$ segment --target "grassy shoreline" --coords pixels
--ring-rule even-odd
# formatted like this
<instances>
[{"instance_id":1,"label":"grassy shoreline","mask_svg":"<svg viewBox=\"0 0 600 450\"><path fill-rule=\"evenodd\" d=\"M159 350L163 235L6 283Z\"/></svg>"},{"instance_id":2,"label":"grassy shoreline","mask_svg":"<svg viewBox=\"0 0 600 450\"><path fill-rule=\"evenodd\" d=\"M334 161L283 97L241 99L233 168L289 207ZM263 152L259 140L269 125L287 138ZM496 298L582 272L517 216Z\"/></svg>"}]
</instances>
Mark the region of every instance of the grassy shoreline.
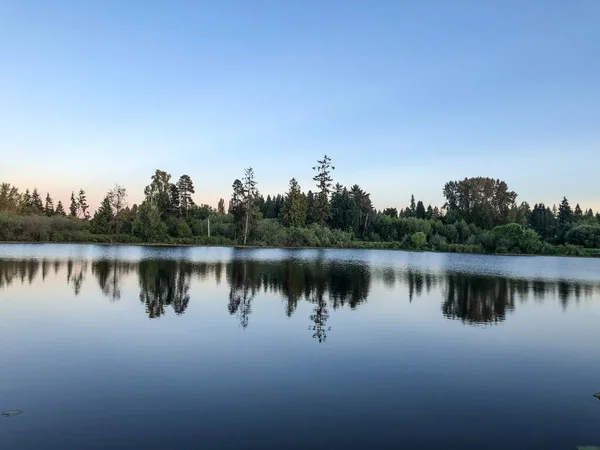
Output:
<instances>
[{"instance_id":1,"label":"grassy shoreline","mask_svg":"<svg viewBox=\"0 0 600 450\"><path fill-rule=\"evenodd\" d=\"M0 241L0 244L18 245L16 244L39 245L57 244L60 245L86 245L119 246L158 247L168 247L172 248L179 247L204 247L248 249L269 249L292 250L372 250L395 251L418 253L444 253L449 254L456 253L492 256L537 257L566 257L589 258L600 258L600 249L580 249L585 253L581 254L538 254L516 253L491 253L483 251L453 251L438 249L425 248L421 249L407 248L394 248L395 242L381 242L355 241L361 244L357 245L345 246L277 246L257 244L249 244L245 245L232 243L190 243L168 242L116 242L104 241L100 242L88 241L60 241L56 242L48 241L43 242L39 241Z\"/></svg>"}]
</instances>

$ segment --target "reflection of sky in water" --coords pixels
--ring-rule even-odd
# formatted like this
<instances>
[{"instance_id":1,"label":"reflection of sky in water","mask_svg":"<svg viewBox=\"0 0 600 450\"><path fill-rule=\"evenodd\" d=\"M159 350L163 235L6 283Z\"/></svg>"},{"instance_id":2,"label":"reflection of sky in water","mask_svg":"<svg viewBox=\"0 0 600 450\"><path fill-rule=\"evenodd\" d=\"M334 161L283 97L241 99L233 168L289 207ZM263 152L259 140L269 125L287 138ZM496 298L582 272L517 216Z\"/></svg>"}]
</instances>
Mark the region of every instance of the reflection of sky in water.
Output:
<instances>
[{"instance_id":1,"label":"reflection of sky in water","mask_svg":"<svg viewBox=\"0 0 600 450\"><path fill-rule=\"evenodd\" d=\"M209 448L234 448L246 440L287 448L310 448L316 427L323 446L351 448L396 448L400 446L481 448L571 448L582 443L597 443L600 411L592 394L599 391L600 355L600 273L598 260L563 258L526 258L396 252L256 250L48 245L0 245L0 327L4 335L0 352L0 409L24 409L0 435L12 448L83 448L91 437L99 448L161 448L202 444ZM231 429L243 430L243 439Z\"/></svg>"}]
</instances>

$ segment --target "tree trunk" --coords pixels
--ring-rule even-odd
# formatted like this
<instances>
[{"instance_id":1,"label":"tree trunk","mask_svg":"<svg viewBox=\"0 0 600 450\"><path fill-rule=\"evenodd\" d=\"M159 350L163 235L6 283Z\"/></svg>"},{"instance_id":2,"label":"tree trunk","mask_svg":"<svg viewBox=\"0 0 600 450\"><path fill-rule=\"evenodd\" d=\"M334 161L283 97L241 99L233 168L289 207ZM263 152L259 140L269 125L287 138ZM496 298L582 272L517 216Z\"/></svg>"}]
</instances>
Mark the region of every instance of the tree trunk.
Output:
<instances>
[{"instance_id":1,"label":"tree trunk","mask_svg":"<svg viewBox=\"0 0 600 450\"><path fill-rule=\"evenodd\" d=\"M210 229L210 217L208 217L208 236L209 238L211 234Z\"/></svg>"},{"instance_id":2,"label":"tree trunk","mask_svg":"<svg viewBox=\"0 0 600 450\"><path fill-rule=\"evenodd\" d=\"M246 214L244 232L243 245L246 245L248 228L249 218L249 213L247 210Z\"/></svg>"}]
</instances>

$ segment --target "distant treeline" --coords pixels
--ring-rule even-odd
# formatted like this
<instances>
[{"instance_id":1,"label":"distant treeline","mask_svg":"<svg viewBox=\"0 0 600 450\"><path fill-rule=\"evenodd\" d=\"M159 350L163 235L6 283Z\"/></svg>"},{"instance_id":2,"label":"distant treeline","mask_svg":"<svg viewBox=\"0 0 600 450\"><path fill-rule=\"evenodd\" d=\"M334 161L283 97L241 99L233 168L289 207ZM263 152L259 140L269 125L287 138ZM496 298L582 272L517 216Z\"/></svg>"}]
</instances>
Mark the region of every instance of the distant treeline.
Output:
<instances>
[{"instance_id":1,"label":"distant treeline","mask_svg":"<svg viewBox=\"0 0 600 450\"><path fill-rule=\"evenodd\" d=\"M264 197L259 191L253 168L246 169L243 177L234 181L228 205L222 198L216 207L196 204L193 199L195 189L190 175L183 175L175 182L167 171L157 170L144 190L144 202L128 206L126 189L117 185L108 192L100 206L91 217L84 189L72 193L67 210L60 200L56 205L48 192L44 200L37 189L21 191L6 183L0 184L0 241L131 243L159 243L179 245L241 245L264 246L374 248L446 251L453 252L600 256L600 216L590 209L583 211L578 204L573 208L565 197L557 207L517 201L517 194L502 180L480 177L447 182L443 188L445 203L440 207L425 204L411 196L409 205L399 211L391 207L378 211L373 208L370 195L357 184L347 187L333 183L331 159L325 155L313 168L316 189L303 192L297 180L291 179L286 193Z\"/></svg>"}]
</instances>

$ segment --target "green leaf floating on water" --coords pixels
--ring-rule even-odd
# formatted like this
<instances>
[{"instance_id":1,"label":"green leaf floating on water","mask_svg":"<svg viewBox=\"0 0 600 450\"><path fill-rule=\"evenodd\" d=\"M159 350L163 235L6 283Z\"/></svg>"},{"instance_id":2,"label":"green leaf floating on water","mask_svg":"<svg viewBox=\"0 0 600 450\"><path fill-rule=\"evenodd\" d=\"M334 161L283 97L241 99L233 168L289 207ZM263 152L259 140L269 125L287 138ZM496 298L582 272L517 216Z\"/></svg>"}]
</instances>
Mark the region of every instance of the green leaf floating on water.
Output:
<instances>
[{"instance_id":1,"label":"green leaf floating on water","mask_svg":"<svg viewBox=\"0 0 600 450\"><path fill-rule=\"evenodd\" d=\"M596 397L599 401L600 399L600 392L596 393L595 392L594 397Z\"/></svg>"},{"instance_id":2,"label":"green leaf floating on water","mask_svg":"<svg viewBox=\"0 0 600 450\"><path fill-rule=\"evenodd\" d=\"M5 417L9 417L21 414L23 412L20 410L10 410L6 411L3 411L1 415Z\"/></svg>"}]
</instances>

